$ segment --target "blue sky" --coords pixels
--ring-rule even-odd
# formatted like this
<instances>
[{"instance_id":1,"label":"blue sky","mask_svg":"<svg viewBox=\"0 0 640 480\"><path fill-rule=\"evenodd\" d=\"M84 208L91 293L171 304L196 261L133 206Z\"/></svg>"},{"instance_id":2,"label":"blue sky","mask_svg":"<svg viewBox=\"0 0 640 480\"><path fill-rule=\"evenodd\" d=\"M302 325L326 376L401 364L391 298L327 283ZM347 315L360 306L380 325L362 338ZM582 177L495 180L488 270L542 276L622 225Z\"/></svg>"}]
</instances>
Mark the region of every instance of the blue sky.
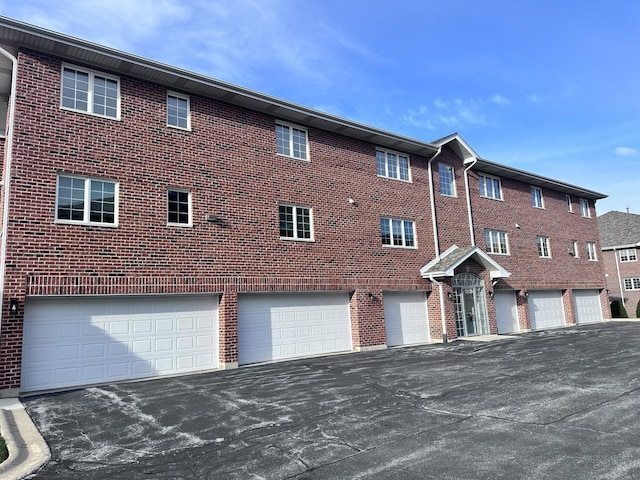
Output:
<instances>
[{"instance_id":1,"label":"blue sky","mask_svg":"<svg viewBox=\"0 0 640 480\"><path fill-rule=\"evenodd\" d=\"M640 212L640 62L640 2L629 0L584 0L573 2L542 0L459 0L455 1L405 0L125 0L96 1L0 0L0 14L186 69L416 139L431 141L456 131L485 159L564 181L610 195L597 203L598 214L613 210Z\"/></svg>"}]
</instances>

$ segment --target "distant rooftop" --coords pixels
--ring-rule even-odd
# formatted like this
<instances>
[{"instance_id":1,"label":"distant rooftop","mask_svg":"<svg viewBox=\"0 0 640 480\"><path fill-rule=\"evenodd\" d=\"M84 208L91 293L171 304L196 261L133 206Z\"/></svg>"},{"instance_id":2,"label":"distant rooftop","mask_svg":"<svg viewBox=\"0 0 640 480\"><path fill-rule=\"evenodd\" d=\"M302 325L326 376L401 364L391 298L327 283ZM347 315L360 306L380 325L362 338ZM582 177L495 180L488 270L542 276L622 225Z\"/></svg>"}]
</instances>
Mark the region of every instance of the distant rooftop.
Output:
<instances>
[{"instance_id":1,"label":"distant rooftop","mask_svg":"<svg viewBox=\"0 0 640 480\"><path fill-rule=\"evenodd\" d=\"M610 249L614 247L623 247L640 246L640 215L617 211L610 211L598 217L598 222L600 233L601 244L603 249Z\"/></svg>"}]
</instances>

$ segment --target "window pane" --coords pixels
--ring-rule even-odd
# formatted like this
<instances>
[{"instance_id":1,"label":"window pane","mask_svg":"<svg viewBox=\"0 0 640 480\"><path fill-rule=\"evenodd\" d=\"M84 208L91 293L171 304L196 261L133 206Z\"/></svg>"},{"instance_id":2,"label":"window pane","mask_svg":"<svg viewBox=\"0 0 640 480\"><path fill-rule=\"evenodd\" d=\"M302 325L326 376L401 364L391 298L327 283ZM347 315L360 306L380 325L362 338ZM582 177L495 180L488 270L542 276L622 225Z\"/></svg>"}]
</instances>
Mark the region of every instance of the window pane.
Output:
<instances>
[{"instance_id":1,"label":"window pane","mask_svg":"<svg viewBox=\"0 0 640 480\"><path fill-rule=\"evenodd\" d=\"M445 195L454 196L453 175L453 169L451 166L443 164L439 164L439 172L440 188L440 192Z\"/></svg>"},{"instance_id":2,"label":"window pane","mask_svg":"<svg viewBox=\"0 0 640 480\"><path fill-rule=\"evenodd\" d=\"M280 236L285 237L294 238L294 226L293 207L289 206L282 206L282 204L279 208L279 214Z\"/></svg>"},{"instance_id":3,"label":"window pane","mask_svg":"<svg viewBox=\"0 0 640 480\"><path fill-rule=\"evenodd\" d=\"M172 190L167 191L168 209L168 223L186 224L190 224L189 209L189 193L187 192Z\"/></svg>"},{"instance_id":4,"label":"window pane","mask_svg":"<svg viewBox=\"0 0 640 480\"><path fill-rule=\"evenodd\" d=\"M386 171L386 157L385 153L380 151L376 151L376 161L377 175L383 176L387 176Z\"/></svg>"},{"instance_id":5,"label":"window pane","mask_svg":"<svg viewBox=\"0 0 640 480\"><path fill-rule=\"evenodd\" d=\"M385 245L391 245L391 238L390 223L389 219L386 219L382 218L380 222L381 232L381 236L382 244Z\"/></svg>"},{"instance_id":6,"label":"window pane","mask_svg":"<svg viewBox=\"0 0 640 480\"><path fill-rule=\"evenodd\" d=\"M396 155L391 153L387 153L387 162L388 176L391 178L398 178L397 167L397 159Z\"/></svg>"},{"instance_id":7,"label":"window pane","mask_svg":"<svg viewBox=\"0 0 640 480\"><path fill-rule=\"evenodd\" d=\"M307 156L306 153L307 144L306 133L305 131L293 128L292 131L293 155L294 157L302 159L306 159Z\"/></svg>"},{"instance_id":8,"label":"window pane","mask_svg":"<svg viewBox=\"0 0 640 480\"><path fill-rule=\"evenodd\" d=\"M392 223L393 245L400 246L402 245L402 222L399 220L394 219L393 218Z\"/></svg>"},{"instance_id":9,"label":"window pane","mask_svg":"<svg viewBox=\"0 0 640 480\"><path fill-rule=\"evenodd\" d=\"M63 72L62 97L62 106L66 108L76 109L80 110L87 111L87 99L89 88L89 75L86 73L77 71L66 67Z\"/></svg>"},{"instance_id":10,"label":"window pane","mask_svg":"<svg viewBox=\"0 0 640 480\"><path fill-rule=\"evenodd\" d=\"M59 177L58 182L57 202L58 202L57 218L61 220L65 220L84 221L84 193L85 183L84 179L68 177Z\"/></svg>"},{"instance_id":11,"label":"window pane","mask_svg":"<svg viewBox=\"0 0 640 480\"><path fill-rule=\"evenodd\" d=\"M171 126L188 129L188 100L174 96L169 95L167 98L167 124Z\"/></svg>"},{"instance_id":12,"label":"window pane","mask_svg":"<svg viewBox=\"0 0 640 480\"><path fill-rule=\"evenodd\" d=\"M409 161L408 157L400 156L398 157L399 165L399 178L402 180L408 181L409 179Z\"/></svg>"},{"instance_id":13,"label":"window pane","mask_svg":"<svg viewBox=\"0 0 640 480\"><path fill-rule=\"evenodd\" d=\"M290 155L289 127L281 125L276 125L277 152L278 153L284 155Z\"/></svg>"},{"instance_id":14,"label":"window pane","mask_svg":"<svg viewBox=\"0 0 640 480\"><path fill-rule=\"evenodd\" d=\"M405 246L414 246L413 226L413 222L405 221L404 224L404 230Z\"/></svg>"},{"instance_id":15,"label":"window pane","mask_svg":"<svg viewBox=\"0 0 640 480\"><path fill-rule=\"evenodd\" d=\"M310 214L308 208L296 207L296 220L297 234L297 238L311 238L311 233Z\"/></svg>"},{"instance_id":16,"label":"window pane","mask_svg":"<svg viewBox=\"0 0 640 480\"><path fill-rule=\"evenodd\" d=\"M104 223L115 223L115 217L112 212L115 212L115 185L110 182L96 181L94 180L90 182L91 186L90 198L91 198L89 217L91 222Z\"/></svg>"}]
</instances>

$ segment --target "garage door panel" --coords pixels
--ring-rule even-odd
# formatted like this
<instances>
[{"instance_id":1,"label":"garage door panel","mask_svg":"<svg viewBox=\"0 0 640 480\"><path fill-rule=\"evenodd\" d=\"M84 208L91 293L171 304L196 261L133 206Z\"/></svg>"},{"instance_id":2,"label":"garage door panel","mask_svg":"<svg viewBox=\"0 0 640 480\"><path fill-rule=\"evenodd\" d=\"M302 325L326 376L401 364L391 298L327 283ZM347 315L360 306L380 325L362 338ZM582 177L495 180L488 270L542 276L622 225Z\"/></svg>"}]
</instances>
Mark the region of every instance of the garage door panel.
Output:
<instances>
[{"instance_id":1,"label":"garage door panel","mask_svg":"<svg viewBox=\"0 0 640 480\"><path fill-rule=\"evenodd\" d=\"M494 291L494 302L496 313L496 319L498 331L499 334L513 333L520 331L518 311L517 310L517 301L515 291Z\"/></svg>"},{"instance_id":2,"label":"garage door panel","mask_svg":"<svg viewBox=\"0 0 640 480\"><path fill-rule=\"evenodd\" d=\"M429 342L429 337L428 318L426 304L426 294L423 292L395 292L389 291L383 293L383 297L385 324L387 341L388 346L406 345Z\"/></svg>"},{"instance_id":3,"label":"garage door panel","mask_svg":"<svg viewBox=\"0 0 640 480\"><path fill-rule=\"evenodd\" d=\"M603 322L602 309L599 293L597 289L591 290L574 290L573 292L576 321L579 324Z\"/></svg>"},{"instance_id":4,"label":"garage door panel","mask_svg":"<svg viewBox=\"0 0 640 480\"><path fill-rule=\"evenodd\" d=\"M238 310L239 364L245 364L350 350L350 330L348 310L348 298L346 294L320 293L318 294L248 294L240 296Z\"/></svg>"},{"instance_id":5,"label":"garage door panel","mask_svg":"<svg viewBox=\"0 0 640 480\"><path fill-rule=\"evenodd\" d=\"M194 371L218 367L217 338L217 296L194 297L180 296L163 297L65 298L28 298L25 307L22 390L27 391L83 385L123 379L176 373L190 368Z\"/></svg>"},{"instance_id":6,"label":"garage door panel","mask_svg":"<svg viewBox=\"0 0 640 480\"><path fill-rule=\"evenodd\" d=\"M562 291L558 290L550 290L548 291L529 291L529 307L531 327L532 330L548 328L562 327L566 325L562 295Z\"/></svg>"}]
</instances>

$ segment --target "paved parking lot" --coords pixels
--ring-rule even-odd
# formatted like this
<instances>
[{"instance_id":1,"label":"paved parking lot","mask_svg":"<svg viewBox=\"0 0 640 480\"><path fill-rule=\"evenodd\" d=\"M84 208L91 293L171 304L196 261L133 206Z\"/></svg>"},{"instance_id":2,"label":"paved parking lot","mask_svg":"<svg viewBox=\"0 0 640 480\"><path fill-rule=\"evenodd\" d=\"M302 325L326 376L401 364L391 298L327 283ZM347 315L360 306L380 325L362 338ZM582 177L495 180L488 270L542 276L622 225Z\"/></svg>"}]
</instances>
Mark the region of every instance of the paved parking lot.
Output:
<instances>
[{"instance_id":1,"label":"paved parking lot","mask_svg":"<svg viewBox=\"0 0 640 480\"><path fill-rule=\"evenodd\" d=\"M317 358L174 378L105 386L25 399L26 407L52 449L52 461L29 478L44 479L252 479L600 479L640 479L640 322L613 322L526 334L491 342L457 342Z\"/></svg>"}]
</instances>

